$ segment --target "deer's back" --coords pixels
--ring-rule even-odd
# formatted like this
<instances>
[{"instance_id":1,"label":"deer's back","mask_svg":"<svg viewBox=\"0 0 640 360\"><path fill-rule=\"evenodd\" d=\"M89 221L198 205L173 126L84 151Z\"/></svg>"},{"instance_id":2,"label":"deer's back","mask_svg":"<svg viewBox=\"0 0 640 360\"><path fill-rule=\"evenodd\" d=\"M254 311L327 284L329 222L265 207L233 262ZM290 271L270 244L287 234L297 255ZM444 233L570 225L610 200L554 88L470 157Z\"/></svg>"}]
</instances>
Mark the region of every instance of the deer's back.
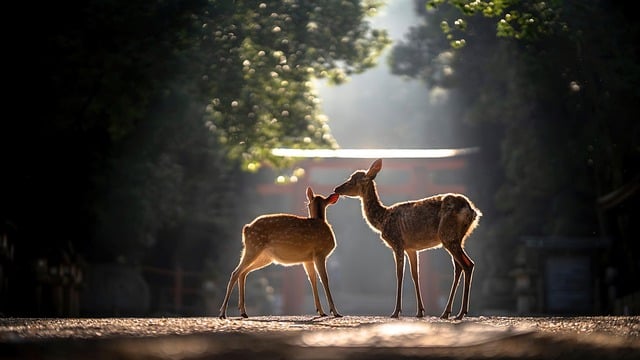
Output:
<instances>
[{"instance_id":1,"label":"deer's back","mask_svg":"<svg viewBox=\"0 0 640 360\"><path fill-rule=\"evenodd\" d=\"M442 201L438 198L432 197L423 199L399 203L395 204L389 208L390 213L383 227L382 236L386 239L398 241L402 239L404 248L418 250L435 247L441 244L437 235L439 221L438 214Z\"/></svg>"},{"instance_id":2,"label":"deer's back","mask_svg":"<svg viewBox=\"0 0 640 360\"><path fill-rule=\"evenodd\" d=\"M279 214L275 215L265 215L257 218L243 228L243 240L246 246L250 245L268 252L277 261L284 264L310 260L315 255L328 255L335 247L335 239L333 231L330 225L321 219L306 218L288 214Z\"/></svg>"},{"instance_id":3,"label":"deer's back","mask_svg":"<svg viewBox=\"0 0 640 360\"><path fill-rule=\"evenodd\" d=\"M427 198L395 204L389 208L391 214L383 231L383 236L394 237L402 237L405 248L419 250L437 247L442 245L440 235L442 226L452 227L457 233L461 233L460 237L466 238L476 225L479 212L475 207L465 196L458 194L439 194Z\"/></svg>"}]
</instances>

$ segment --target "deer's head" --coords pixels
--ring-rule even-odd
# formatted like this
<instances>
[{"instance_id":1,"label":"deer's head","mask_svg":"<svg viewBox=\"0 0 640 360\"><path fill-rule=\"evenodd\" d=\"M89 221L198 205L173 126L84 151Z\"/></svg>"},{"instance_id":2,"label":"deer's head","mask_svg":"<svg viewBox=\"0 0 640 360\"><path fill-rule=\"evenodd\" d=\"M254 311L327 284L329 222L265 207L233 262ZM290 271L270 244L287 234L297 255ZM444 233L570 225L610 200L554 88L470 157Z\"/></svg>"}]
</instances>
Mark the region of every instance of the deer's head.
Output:
<instances>
[{"instance_id":1,"label":"deer's head","mask_svg":"<svg viewBox=\"0 0 640 360\"><path fill-rule=\"evenodd\" d=\"M307 187L306 191L308 202L308 212L310 218L314 218L325 219L325 210L327 206L334 204L338 201L339 195L335 193L332 194L327 197L320 195L315 195L311 187Z\"/></svg>"},{"instance_id":2,"label":"deer's head","mask_svg":"<svg viewBox=\"0 0 640 360\"><path fill-rule=\"evenodd\" d=\"M348 180L334 189L334 192L340 195L355 197L362 196L366 188L375 178L377 174L382 168L382 159L376 159L367 171L361 170L355 171Z\"/></svg>"}]
</instances>

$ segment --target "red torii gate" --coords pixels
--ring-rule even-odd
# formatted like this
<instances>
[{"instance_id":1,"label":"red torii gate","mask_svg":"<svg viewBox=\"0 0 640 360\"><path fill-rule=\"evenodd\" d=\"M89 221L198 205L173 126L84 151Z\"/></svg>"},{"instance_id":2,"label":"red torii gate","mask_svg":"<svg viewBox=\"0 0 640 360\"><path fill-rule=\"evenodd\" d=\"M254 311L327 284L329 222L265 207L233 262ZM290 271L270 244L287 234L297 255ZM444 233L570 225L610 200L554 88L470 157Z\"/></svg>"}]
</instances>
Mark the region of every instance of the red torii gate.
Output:
<instances>
[{"instance_id":1,"label":"red torii gate","mask_svg":"<svg viewBox=\"0 0 640 360\"><path fill-rule=\"evenodd\" d=\"M294 205L304 203L305 188L310 185L316 193L328 194L332 192L334 187L345 179L355 170L368 168L373 160L381 157L384 161L382 174L402 174L393 180L386 182L378 181L378 191L384 196L396 196L408 200L424 197L435 194L453 192L465 193L467 189L462 179L452 180L448 174L464 171L467 167L469 155L477 152L479 148L462 148L458 149L338 149L334 150L274 149L273 155L299 159L296 165L305 170L303 175L285 184L260 184L257 190L261 195L291 195L292 209L299 208ZM302 266L286 269L282 274L282 310L289 314L298 314L302 312L303 299L308 287L306 276ZM426 261L420 260L421 285L423 289L425 305L428 309L439 308L438 300L440 291L437 287L436 272L430 270L430 264Z\"/></svg>"}]
</instances>

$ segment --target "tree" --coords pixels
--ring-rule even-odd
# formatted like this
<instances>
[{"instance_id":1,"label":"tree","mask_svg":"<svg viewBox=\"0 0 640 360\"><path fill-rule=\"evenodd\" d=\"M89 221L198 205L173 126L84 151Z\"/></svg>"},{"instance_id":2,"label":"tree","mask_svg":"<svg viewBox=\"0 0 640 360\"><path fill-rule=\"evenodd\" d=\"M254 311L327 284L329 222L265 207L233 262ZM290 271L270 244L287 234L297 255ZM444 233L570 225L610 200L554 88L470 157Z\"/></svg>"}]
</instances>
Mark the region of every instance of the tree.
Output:
<instances>
[{"instance_id":1,"label":"tree","mask_svg":"<svg viewBox=\"0 0 640 360\"><path fill-rule=\"evenodd\" d=\"M383 3L379 1L333 0L321 4L278 2L261 3L224 1L215 4L210 13L199 18L204 30L202 46L209 62L203 80L212 99L207 109L207 126L228 150L231 157L242 159L246 169L255 170L264 162L282 166L283 159L272 156L269 150L276 147L310 148L317 146L335 148L337 144L331 135L326 117L321 114L317 105L319 101L311 83L311 78L327 78L336 84L346 81L349 75L362 72L375 65L377 57L390 42L385 31L371 29L366 20Z\"/></svg>"},{"instance_id":2,"label":"tree","mask_svg":"<svg viewBox=\"0 0 640 360\"><path fill-rule=\"evenodd\" d=\"M526 211L542 205L541 200L551 197L555 206L549 217L521 227L512 234L539 229L551 233L588 234L598 230L586 224L595 222L594 198L630 180L634 174L629 174L602 189L602 178L610 179L637 159L633 137L616 130L615 135L606 130L613 128L619 129L633 122L634 106L612 107L607 103L614 91L619 102L633 95L619 80L619 76L606 69L628 69L631 76L625 84L635 84L636 69L626 59L633 58L634 48L629 41L619 48L610 39L632 39L638 34L636 29L616 34L618 27L611 26L626 15L614 6L607 8L596 5L533 2L429 1L424 9L427 25L413 30L409 43L395 46L393 62L396 72L411 76L421 76L429 86L452 89L467 110L458 117L478 126L499 125L505 137L502 141L502 161L506 177L497 203L510 213L523 212L518 223L525 224L531 220ZM593 164L619 164L619 170L595 170ZM402 54L422 50L419 63ZM444 32L444 36L432 38L438 26ZM529 206L523 206L523 199L534 196L537 200L532 199ZM619 54L606 62L602 54ZM591 157L596 154L607 158L597 161ZM620 152L611 153L615 142ZM588 104L594 106L588 111L583 107ZM449 42L449 46L443 46L443 38ZM414 34L430 35L426 39ZM611 113L616 115L612 124Z\"/></svg>"},{"instance_id":3,"label":"tree","mask_svg":"<svg viewBox=\"0 0 640 360\"><path fill-rule=\"evenodd\" d=\"M637 181L639 127L635 88L639 81L637 41L639 33L628 4L617 2L555 2L421 1L422 10L426 20L425 29L414 29L412 33L436 34L438 26L442 32L438 40L422 39L401 44L394 52L397 72L413 76L422 76L430 88L443 87L455 94L457 113L451 118L465 120L463 127L472 128L471 138L482 144L483 151L498 155L494 158L484 158L497 172L477 171L486 175L484 183L495 185L482 190L496 196L492 205L496 211L490 232L501 242L511 242L524 235L599 236L614 235L614 243L602 260L604 266L618 267L626 279L633 279L640 270L629 258L637 258L639 250L632 240L637 233L627 220L639 212L629 201L616 210L616 217L603 226L598 216L598 202L603 196ZM401 54L420 52L419 63ZM484 128L495 129L493 133L481 132Z\"/></svg>"},{"instance_id":4,"label":"tree","mask_svg":"<svg viewBox=\"0 0 640 360\"><path fill-rule=\"evenodd\" d=\"M94 262L124 260L129 263L153 262L168 267L179 261L199 268L201 262L188 262L195 249L202 250L197 254L214 261L219 247L225 247L226 232L234 230L232 221L243 178L240 169L251 170L264 163L278 166L280 160L270 155L271 146L336 146L308 81L313 77L331 77L335 82L345 81L348 75L369 69L388 40L384 32L370 28L365 18L383 3L376 1L333 1L322 7L281 1L275 2L189 0L185 1L89 1L81 3L30 3L18 6L17 13L27 14L35 38L25 33L11 37L9 61L12 112L21 115L0 124L0 147L2 171L0 178L0 220L16 225L17 259L23 269L25 291L29 291L32 263L39 258L55 259L70 246ZM161 253L166 250L161 261L148 255Z\"/></svg>"}]
</instances>

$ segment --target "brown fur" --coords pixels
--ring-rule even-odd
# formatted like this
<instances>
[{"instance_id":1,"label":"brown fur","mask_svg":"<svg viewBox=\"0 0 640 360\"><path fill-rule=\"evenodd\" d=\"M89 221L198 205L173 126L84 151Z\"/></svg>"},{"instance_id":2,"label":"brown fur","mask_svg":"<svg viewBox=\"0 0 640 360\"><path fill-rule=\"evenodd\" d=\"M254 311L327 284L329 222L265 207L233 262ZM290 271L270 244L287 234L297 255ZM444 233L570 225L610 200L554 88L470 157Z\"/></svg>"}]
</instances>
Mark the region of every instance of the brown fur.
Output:
<instances>
[{"instance_id":1,"label":"brown fur","mask_svg":"<svg viewBox=\"0 0 640 360\"><path fill-rule=\"evenodd\" d=\"M380 235L385 244L393 251L396 267L397 282L396 305L391 317L398 317L401 311L401 294L404 265L404 255L408 257L417 300L417 317L424 317L424 308L420 293L419 280L418 252L432 248L443 247L451 254L454 265L454 278L448 302L441 317L448 318L450 314L453 300L460 276L464 271L465 281L462 307L456 319L462 319L468 311L469 294L474 264L464 250L465 241L477 226L481 213L465 195L452 193L436 195L422 199L398 203L387 207L380 200L374 179L382 167L382 159L377 159L366 172L362 170L354 172L346 182L335 188L337 194L361 198L363 216L371 228Z\"/></svg>"},{"instance_id":2,"label":"brown fur","mask_svg":"<svg viewBox=\"0 0 640 360\"><path fill-rule=\"evenodd\" d=\"M311 285L317 312L321 316L326 316L322 309L317 290L317 276L319 275L325 290L331 313L337 317L341 316L336 309L328 285L328 277L326 269L326 260L333 251L336 245L334 233L331 226L325 220L326 207L336 202L339 197L336 193L326 198L320 195L315 195L310 187L307 190L309 218L288 214L270 214L257 217L254 221L243 227L243 248L239 264L232 273L227 288L226 294L218 316L222 319L226 317L226 310L231 293L237 281L239 292L239 309L242 317L247 317L244 298L246 277L250 272L267 266L273 263L285 265L303 264Z\"/></svg>"}]
</instances>

